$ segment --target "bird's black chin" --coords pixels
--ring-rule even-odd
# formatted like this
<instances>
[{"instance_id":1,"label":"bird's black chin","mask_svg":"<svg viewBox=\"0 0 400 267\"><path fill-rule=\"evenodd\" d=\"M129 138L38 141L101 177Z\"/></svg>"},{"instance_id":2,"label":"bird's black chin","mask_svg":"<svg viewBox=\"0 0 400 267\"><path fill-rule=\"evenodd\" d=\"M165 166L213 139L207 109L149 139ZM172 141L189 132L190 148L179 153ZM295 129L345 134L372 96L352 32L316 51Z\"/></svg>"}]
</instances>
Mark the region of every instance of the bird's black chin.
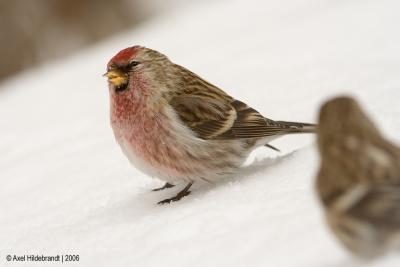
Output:
<instances>
[{"instance_id":1,"label":"bird's black chin","mask_svg":"<svg viewBox=\"0 0 400 267\"><path fill-rule=\"evenodd\" d=\"M124 91L128 88L127 84L128 86L127 82L126 84L122 84L118 86L115 87L115 92L119 93Z\"/></svg>"}]
</instances>

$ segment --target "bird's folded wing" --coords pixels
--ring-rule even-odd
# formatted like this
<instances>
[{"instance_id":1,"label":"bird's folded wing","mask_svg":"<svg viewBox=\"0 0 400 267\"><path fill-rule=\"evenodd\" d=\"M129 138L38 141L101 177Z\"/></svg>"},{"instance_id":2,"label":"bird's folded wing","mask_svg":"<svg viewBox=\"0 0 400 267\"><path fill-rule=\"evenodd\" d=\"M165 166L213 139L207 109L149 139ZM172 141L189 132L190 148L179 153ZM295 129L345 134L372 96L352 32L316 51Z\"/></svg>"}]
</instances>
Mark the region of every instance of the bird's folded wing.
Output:
<instances>
[{"instance_id":1,"label":"bird's folded wing","mask_svg":"<svg viewBox=\"0 0 400 267\"><path fill-rule=\"evenodd\" d=\"M174 97L170 100L170 104L175 110L182 121L186 125L202 139L223 139L227 140L232 139L257 138L268 136L276 135L286 131L291 127L265 118L258 112L244 103L227 97L213 98L207 96L187 95Z\"/></svg>"},{"instance_id":2,"label":"bird's folded wing","mask_svg":"<svg viewBox=\"0 0 400 267\"><path fill-rule=\"evenodd\" d=\"M361 220L365 220L375 225L379 225L388 229L396 229L400 231L400 185L394 185L390 184L388 185L370 185L364 194L357 200L348 211L349 212Z\"/></svg>"}]
</instances>

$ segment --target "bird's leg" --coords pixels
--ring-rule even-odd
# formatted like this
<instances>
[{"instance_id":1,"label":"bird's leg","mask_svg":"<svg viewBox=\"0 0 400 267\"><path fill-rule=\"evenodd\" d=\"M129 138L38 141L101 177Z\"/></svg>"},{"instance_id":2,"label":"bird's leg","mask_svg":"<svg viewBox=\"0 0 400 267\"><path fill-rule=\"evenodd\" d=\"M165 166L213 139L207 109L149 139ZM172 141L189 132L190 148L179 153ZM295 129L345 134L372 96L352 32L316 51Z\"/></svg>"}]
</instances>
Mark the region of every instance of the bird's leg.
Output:
<instances>
[{"instance_id":1,"label":"bird's leg","mask_svg":"<svg viewBox=\"0 0 400 267\"><path fill-rule=\"evenodd\" d=\"M156 188L151 191L160 191L165 189L174 187L175 185L169 183L165 183L165 185L159 188Z\"/></svg>"},{"instance_id":2,"label":"bird's leg","mask_svg":"<svg viewBox=\"0 0 400 267\"><path fill-rule=\"evenodd\" d=\"M182 198L190 194L190 192L189 190L193 183L188 183L184 189L180 191L177 195L171 198L165 199L157 203L160 204L170 204L168 203L178 201Z\"/></svg>"}]
</instances>

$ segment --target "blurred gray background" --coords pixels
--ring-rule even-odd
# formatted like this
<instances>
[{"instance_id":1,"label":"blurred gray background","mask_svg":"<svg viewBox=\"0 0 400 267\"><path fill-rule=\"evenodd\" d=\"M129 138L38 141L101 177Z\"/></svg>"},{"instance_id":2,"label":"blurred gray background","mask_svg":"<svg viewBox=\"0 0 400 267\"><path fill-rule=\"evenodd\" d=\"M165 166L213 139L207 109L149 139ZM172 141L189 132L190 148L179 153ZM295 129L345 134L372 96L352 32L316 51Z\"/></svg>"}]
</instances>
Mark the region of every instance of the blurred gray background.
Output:
<instances>
[{"instance_id":1,"label":"blurred gray background","mask_svg":"<svg viewBox=\"0 0 400 267\"><path fill-rule=\"evenodd\" d=\"M40 64L48 60L55 59L69 54L83 47L108 36L133 27L158 14L174 7L181 1L141 0L59 0L55 1L49 0L0 0L0 30L1 34L0 51L0 59L2 63L0 69L0 82L24 69Z\"/></svg>"}]
</instances>

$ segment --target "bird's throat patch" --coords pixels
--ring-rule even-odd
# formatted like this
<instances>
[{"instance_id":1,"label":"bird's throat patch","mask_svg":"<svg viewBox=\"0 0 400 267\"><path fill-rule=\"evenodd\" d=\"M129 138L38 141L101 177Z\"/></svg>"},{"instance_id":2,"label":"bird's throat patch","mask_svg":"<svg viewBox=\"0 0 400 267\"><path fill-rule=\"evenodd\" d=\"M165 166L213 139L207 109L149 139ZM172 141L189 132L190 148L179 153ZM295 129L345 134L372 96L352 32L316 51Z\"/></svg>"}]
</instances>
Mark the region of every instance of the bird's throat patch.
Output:
<instances>
[{"instance_id":1,"label":"bird's throat patch","mask_svg":"<svg viewBox=\"0 0 400 267\"><path fill-rule=\"evenodd\" d=\"M117 93L125 91L128 87L128 85L127 87L128 83L125 83L121 84L117 86L115 86L115 92L117 92Z\"/></svg>"}]
</instances>

